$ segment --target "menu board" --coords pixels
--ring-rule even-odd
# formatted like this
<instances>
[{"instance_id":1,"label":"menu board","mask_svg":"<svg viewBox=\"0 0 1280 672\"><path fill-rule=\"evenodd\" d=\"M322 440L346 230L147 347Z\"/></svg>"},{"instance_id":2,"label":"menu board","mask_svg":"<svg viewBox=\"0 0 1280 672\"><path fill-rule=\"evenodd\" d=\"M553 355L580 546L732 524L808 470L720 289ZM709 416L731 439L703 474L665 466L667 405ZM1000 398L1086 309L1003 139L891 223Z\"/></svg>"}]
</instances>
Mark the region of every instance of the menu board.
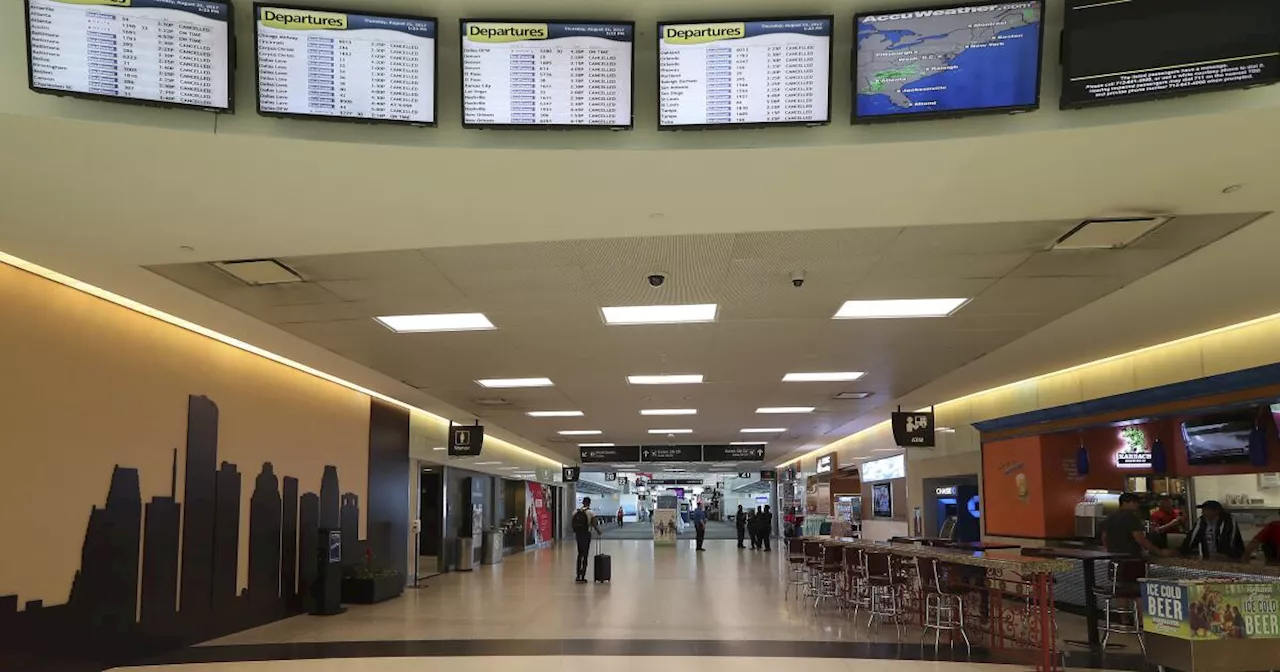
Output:
<instances>
[{"instance_id":1,"label":"menu board","mask_svg":"<svg viewBox=\"0 0 1280 672\"><path fill-rule=\"evenodd\" d=\"M472 20L462 20L463 126L474 127L525 126L631 128L632 122L633 23L518 23Z\"/></svg>"},{"instance_id":2,"label":"menu board","mask_svg":"<svg viewBox=\"0 0 1280 672\"><path fill-rule=\"evenodd\" d=\"M258 109L261 114L426 125L436 124L436 22L433 18L325 11L255 4L256 47L258 66Z\"/></svg>"},{"instance_id":3,"label":"menu board","mask_svg":"<svg viewBox=\"0 0 1280 672\"><path fill-rule=\"evenodd\" d=\"M659 24L660 98L659 127L665 129L777 124L821 124L829 122L832 17L822 17L711 23Z\"/></svg>"},{"instance_id":4,"label":"menu board","mask_svg":"<svg viewBox=\"0 0 1280 672\"><path fill-rule=\"evenodd\" d=\"M218 111L232 110L231 61L232 28L230 4L222 0L27 0L29 87L38 92L75 95L102 99L134 101Z\"/></svg>"}]
</instances>

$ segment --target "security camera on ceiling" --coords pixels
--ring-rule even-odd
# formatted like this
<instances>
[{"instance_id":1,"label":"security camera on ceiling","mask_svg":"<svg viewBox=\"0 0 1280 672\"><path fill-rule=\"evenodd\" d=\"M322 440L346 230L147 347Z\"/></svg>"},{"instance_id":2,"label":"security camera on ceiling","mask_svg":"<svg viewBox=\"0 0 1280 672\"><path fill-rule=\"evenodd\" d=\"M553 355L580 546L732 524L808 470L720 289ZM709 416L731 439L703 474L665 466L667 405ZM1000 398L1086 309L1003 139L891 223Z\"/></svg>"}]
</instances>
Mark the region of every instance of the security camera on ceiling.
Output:
<instances>
[{"instance_id":1,"label":"security camera on ceiling","mask_svg":"<svg viewBox=\"0 0 1280 672\"><path fill-rule=\"evenodd\" d=\"M791 282L794 287L798 288L803 287L806 280L806 273L801 269L800 271L796 271L791 274Z\"/></svg>"},{"instance_id":2,"label":"security camera on ceiling","mask_svg":"<svg viewBox=\"0 0 1280 672\"><path fill-rule=\"evenodd\" d=\"M664 272L656 272L648 274L647 281L650 286L656 288L662 287L666 282L668 275Z\"/></svg>"}]
</instances>

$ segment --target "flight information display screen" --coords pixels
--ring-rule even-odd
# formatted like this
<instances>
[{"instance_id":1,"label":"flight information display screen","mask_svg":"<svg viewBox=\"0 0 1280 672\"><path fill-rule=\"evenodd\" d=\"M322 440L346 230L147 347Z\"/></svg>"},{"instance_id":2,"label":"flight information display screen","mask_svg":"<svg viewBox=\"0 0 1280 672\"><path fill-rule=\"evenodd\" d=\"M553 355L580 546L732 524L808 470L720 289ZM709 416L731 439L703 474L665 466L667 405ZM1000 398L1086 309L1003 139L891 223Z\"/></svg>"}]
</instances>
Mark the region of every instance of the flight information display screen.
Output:
<instances>
[{"instance_id":1,"label":"flight information display screen","mask_svg":"<svg viewBox=\"0 0 1280 672\"><path fill-rule=\"evenodd\" d=\"M628 128L632 127L632 91L634 28L632 23L535 22L461 21L461 29L464 127L516 127L520 126Z\"/></svg>"},{"instance_id":2,"label":"flight information display screen","mask_svg":"<svg viewBox=\"0 0 1280 672\"><path fill-rule=\"evenodd\" d=\"M1071 1L1067 3L1063 36L1063 85L1060 102L1064 109L1172 97L1195 93L1270 84L1280 81L1280 3L1275 0L1127 0L1123 2Z\"/></svg>"},{"instance_id":3,"label":"flight information display screen","mask_svg":"<svg viewBox=\"0 0 1280 672\"><path fill-rule=\"evenodd\" d=\"M429 125L436 123L436 20L432 18L345 12L259 4L254 7L255 18L258 85L258 111L265 115Z\"/></svg>"},{"instance_id":4,"label":"flight information display screen","mask_svg":"<svg viewBox=\"0 0 1280 672\"><path fill-rule=\"evenodd\" d=\"M123 101L131 101L215 111L229 111L233 108L231 78L232 28L230 4L222 0L27 0L29 85L33 91Z\"/></svg>"},{"instance_id":5,"label":"flight information display screen","mask_svg":"<svg viewBox=\"0 0 1280 672\"><path fill-rule=\"evenodd\" d=\"M1044 0L1023 1L862 14L855 17L855 90L853 116L855 123L983 113L1034 110L1039 104Z\"/></svg>"},{"instance_id":6,"label":"flight information display screen","mask_svg":"<svg viewBox=\"0 0 1280 672\"><path fill-rule=\"evenodd\" d=\"M663 129L697 128L783 124L822 124L830 121L830 80L832 17L819 17L708 23L659 23L660 108L659 127Z\"/></svg>"}]
</instances>

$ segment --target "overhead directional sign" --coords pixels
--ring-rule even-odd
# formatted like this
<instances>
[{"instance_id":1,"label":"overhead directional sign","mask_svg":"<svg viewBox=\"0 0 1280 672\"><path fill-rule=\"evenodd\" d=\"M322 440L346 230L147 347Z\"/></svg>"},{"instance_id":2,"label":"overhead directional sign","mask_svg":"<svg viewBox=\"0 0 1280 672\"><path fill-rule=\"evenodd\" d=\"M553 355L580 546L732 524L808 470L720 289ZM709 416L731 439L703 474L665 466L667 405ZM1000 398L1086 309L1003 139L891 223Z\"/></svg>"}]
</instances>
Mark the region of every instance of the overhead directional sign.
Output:
<instances>
[{"instance_id":1,"label":"overhead directional sign","mask_svg":"<svg viewBox=\"0 0 1280 672\"><path fill-rule=\"evenodd\" d=\"M580 463L627 462L636 462L640 460L641 446L614 446L612 447L588 447L580 448Z\"/></svg>"},{"instance_id":2,"label":"overhead directional sign","mask_svg":"<svg viewBox=\"0 0 1280 672\"><path fill-rule=\"evenodd\" d=\"M752 445L703 445L703 461L732 461L736 462L763 461L765 453L765 443Z\"/></svg>"},{"instance_id":3,"label":"overhead directional sign","mask_svg":"<svg viewBox=\"0 0 1280 672\"><path fill-rule=\"evenodd\" d=\"M699 462L703 460L703 445L648 445L641 447L641 461L648 462Z\"/></svg>"},{"instance_id":4,"label":"overhead directional sign","mask_svg":"<svg viewBox=\"0 0 1280 672\"><path fill-rule=\"evenodd\" d=\"M778 474L777 470L762 470L760 473L760 480L765 481L776 481L778 478Z\"/></svg>"},{"instance_id":5,"label":"overhead directional sign","mask_svg":"<svg viewBox=\"0 0 1280 672\"><path fill-rule=\"evenodd\" d=\"M447 447L447 454L452 457L475 457L481 454L484 437L484 427L479 425L469 426L454 425L450 427L449 440Z\"/></svg>"}]
</instances>

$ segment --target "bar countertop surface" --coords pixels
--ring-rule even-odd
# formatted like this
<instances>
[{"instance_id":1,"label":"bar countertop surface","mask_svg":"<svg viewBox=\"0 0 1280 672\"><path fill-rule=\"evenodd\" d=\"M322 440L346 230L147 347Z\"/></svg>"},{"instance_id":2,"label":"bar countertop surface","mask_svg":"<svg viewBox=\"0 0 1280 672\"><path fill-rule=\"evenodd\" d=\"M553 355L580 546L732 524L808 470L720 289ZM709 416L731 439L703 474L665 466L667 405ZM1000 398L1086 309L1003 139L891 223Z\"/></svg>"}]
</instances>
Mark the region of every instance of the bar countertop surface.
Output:
<instances>
[{"instance_id":1,"label":"bar countertop surface","mask_svg":"<svg viewBox=\"0 0 1280 672\"><path fill-rule=\"evenodd\" d=\"M1015 551L1004 550L996 551L973 551L895 543L878 542L847 538L826 538L825 541L861 548L867 550L876 550L914 557L927 557L950 563L1000 570L1010 570L1022 573L1047 573L1070 570L1071 566L1069 562L1055 558L1028 556Z\"/></svg>"}]
</instances>

